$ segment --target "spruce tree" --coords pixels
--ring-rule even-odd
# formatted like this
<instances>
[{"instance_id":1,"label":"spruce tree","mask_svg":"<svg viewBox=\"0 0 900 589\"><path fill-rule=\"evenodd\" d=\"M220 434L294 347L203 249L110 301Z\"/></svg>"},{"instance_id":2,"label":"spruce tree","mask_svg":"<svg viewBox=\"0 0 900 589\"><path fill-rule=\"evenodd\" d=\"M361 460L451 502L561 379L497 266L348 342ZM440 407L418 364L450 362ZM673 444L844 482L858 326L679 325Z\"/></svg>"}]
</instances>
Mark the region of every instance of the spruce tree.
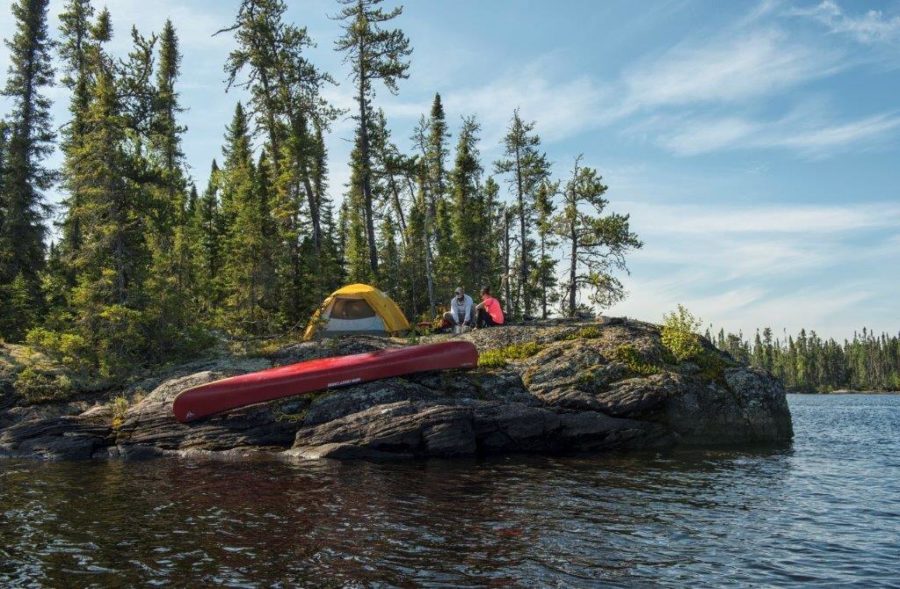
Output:
<instances>
[{"instance_id":1,"label":"spruce tree","mask_svg":"<svg viewBox=\"0 0 900 589\"><path fill-rule=\"evenodd\" d=\"M504 158L495 162L495 171L499 174L508 174L515 199L515 210L518 220L518 242L519 248L516 292L517 296L514 302L513 314L525 317L530 316L533 310L533 287L530 279L531 270L535 263L532 247L531 229L534 223L534 193L541 182L547 178L550 172L550 166L544 153L540 151L540 137L534 133L535 122L525 123L516 109L503 142Z\"/></svg>"},{"instance_id":2,"label":"spruce tree","mask_svg":"<svg viewBox=\"0 0 900 589\"><path fill-rule=\"evenodd\" d=\"M449 152L447 145L450 135L447 126L440 94L436 93L432 103L423 150L423 162L428 180L430 213L434 219L438 205L445 199L447 179L446 168L446 162ZM443 237L439 233L435 236L437 241L441 241Z\"/></svg>"},{"instance_id":3,"label":"spruce tree","mask_svg":"<svg viewBox=\"0 0 900 589\"><path fill-rule=\"evenodd\" d=\"M48 37L47 22L48 0L18 0L11 7L17 30L6 44L10 52L10 65L3 95L10 99L13 108L8 120L11 131L7 139L2 221L0 225L0 301L4 306L0 316L0 336L12 339L20 339L32 322L13 321L10 310L4 307L14 299L18 301L24 287L26 307L37 312L42 306L41 272L45 265L45 219L48 213L43 194L54 183L55 173L43 165L43 160L52 152L54 136L50 114L50 100L41 92L53 83L53 71L51 59L52 40ZM19 287L11 291L13 281L18 281Z\"/></svg>"},{"instance_id":4,"label":"spruce tree","mask_svg":"<svg viewBox=\"0 0 900 589\"><path fill-rule=\"evenodd\" d=\"M158 360L149 358L145 331L147 320L144 310L147 303L145 287L150 256L146 242L148 211L141 186L134 181L136 170L142 167L135 159L129 135L133 134L116 81L114 64L109 57L100 53L95 67L91 100L85 121L86 130L80 146L73 151L71 171L77 184L84 188L78 209L68 211L70 215L77 215L86 246L80 249L74 259L78 281L72 296L76 332L97 355L100 375L112 377L121 376L137 363Z\"/></svg>"},{"instance_id":5,"label":"spruce tree","mask_svg":"<svg viewBox=\"0 0 900 589\"><path fill-rule=\"evenodd\" d=\"M451 216L454 265L460 269L460 277L465 277L473 290L488 280L488 238L483 228L489 226L490 222L481 193L481 178L482 168L479 161L478 136L480 126L472 116L464 119L457 143L454 166L450 173L450 181L452 201Z\"/></svg>"},{"instance_id":6,"label":"spruce tree","mask_svg":"<svg viewBox=\"0 0 900 589\"><path fill-rule=\"evenodd\" d=\"M402 14L402 6L386 12L378 6L383 0L338 0L343 7L336 18L343 21L343 36L336 41L335 50L345 53L345 61L351 65L352 77L356 85L357 152L358 162L357 176L364 209L369 263L372 276L378 276L378 259L375 232L370 142L370 129L375 88L374 83L380 80L391 93L398 92L397 82L408 77L409 63L407 59L412 53L408 39L400 29L387 29L382 26Z\"/></svg>"},{"instance_id":7,"label":"spruce tree","mask_svg":"<svg viewBox=\"0 0 900 589\"><path fill-rule=\"evenodd\" d=\"M397 242L397 230L391 214L387 214L383 217L380 229L380 240L379 255L381 262L380 278L379 285L381 289L393 298L401 295L402 274L400 253Z\"/></svg>"},{"instance_id":8,"label":"spruce tree","mask_svg":"<svg viewBox=\"0 0 900 589\"><path fill-rule=\"evenodd\" d=\"M94 40L91 29L91 19L94 13L90 0L69 0L60 16L60 30L61 40L59 51L64 67L63 83L71 92L69 110L71 118L62 131L63 137L61 147L65 157L63 172L64 188L68 194L62 203L66 209L79 209L82 188L73 182L75 178L69 167L73 152L81 145L85 131L85 120L90 100L90 74ZM61 265L66 281L74 287L73 258L81 247L82 238L77 216L66 215L62 223L62 238L59 255L68 262Z\"/></svg>"},{"instance_id":9,"label":"spruce tree","mask_svg":"<svg viewBox=\"0 0 900 589\"><path fill-rule=\"evenodd\" d=\"M220 206L219 191L220 172L215 158L211 165L207 187L197 201L192 222L193 231L192 256L196 269L196 277L199 306L198 312L204 317L211 318L219 307L221 300L221 269L223 249L222 243L226 229Z\"/></svg>"},{"instance_id":10,"label":"spruce tree","mask_svg":"<svg viewBox=\"0 0 900 589\"><path fill-rule=\"evenodd\" d=\"M175 86L180 73L181 56L177 34L171 20L166 20L160 39L160 44L156 77L152 139L153 147L159 158L160 176L159 181L162 191L159 205L162 209L161 215L165 222L165 231L169 232L184 223L184 212L186 183L184 175L184 156L181 146L181 138L186 129L177 123L177 115L183 111L178 102L178 95Z\"/></svg>"},{"instance_id":11,"label":"spruce tree","mask_svg":"<svg viewBox=\"0 0 900 589\"><path fill-rule=\"evenodd\" d=\"M223 215L228 221L225 237L222 274L224 297L221 318L221 325L236 335L265 333L272 327L271 318L266 302L271 282L267 273L271 267L266 261L268 251L267 242L268 203L256 167L253 160L248 119L242 105L238 102L231 124L227 127L223 167L219 175L223 197Z\"/></svg>"}]
</instances>

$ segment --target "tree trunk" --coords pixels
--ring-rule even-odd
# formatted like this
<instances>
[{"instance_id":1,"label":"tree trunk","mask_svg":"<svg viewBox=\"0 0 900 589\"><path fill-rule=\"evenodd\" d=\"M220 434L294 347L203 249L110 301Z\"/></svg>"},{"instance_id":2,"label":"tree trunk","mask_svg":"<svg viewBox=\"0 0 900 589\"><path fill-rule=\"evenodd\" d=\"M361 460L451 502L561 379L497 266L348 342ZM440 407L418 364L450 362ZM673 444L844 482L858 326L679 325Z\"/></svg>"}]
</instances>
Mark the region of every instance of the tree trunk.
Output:
<instances>
[{"instance_id":1,"label":"tree trunk","mask_svg":"<svg viewBox=\"0 0 900 589\"><path fill-rule=\"evenodd\" d=\"M524 199L520 150L517 146L516 153L516 173L518 206L519 210L520 238L520 282L519 286L520 292L520 300L523 306L522 313L523 318L528 316L531 306L530 295L528 291L528 262L527 241Z\"/></svg>"},{"instance_id":2,"label":"tree trunk","mask_svg":"<svg viewBox=\"0 0 900 589\"><path fill-rule=\"evenodd\" d=\"M540 262L541 282L541 293L542 315L542 319L547 319L548 314L547 309L547 280L546 280L544 264L546 247L546 240L545 235L541 234L541 258Z\"/></svg>"},{"instance_id":3,"label":"tree trunk","mask_svg":"<svg viewBox=\"0 0 900 589\"><path fill-rule=\"evenodd\" d=\"M426 220L423 232L424 238L426 269L426 278L429 301L430 313L433 318L436 314L436 304L434 296L433 256L431 246L431 239L430 232L434 222L433 218L428 212L428 199L426 186L427 182L424 178L422 194L425 199Z\"/></svg>"},{"instance_id":4,"label":"tree trunk","mask_svg":"<svg viewBox=\"0 0 900 589\"><path fill-rule=\"evenodd\" d=\"M403 235L405 244L407 238L405 216L403 212L396 180L393 172L388 172L389 183L389 187L391 191L392 198L392 202L400 224L401 231Z\"/></svg>"},{"instance_id":5,"label":"tree trunk","mask_svg":"<svg viewBox=\"0 0 900 589\"><path fill-rule=\"evenodd\" d=\"M511 309L511 291L509 282L510 264L510 222L508 211L504 208L503 212L504 224L503 253L503 280L505 305L508 313Z\"/></svg>"},{"instance_id":6,"label":"tree trunk","mask_svg":"<svg viewBox=\"0 0 900 589\"><path fill-rule=\"evenodd\" d=\"M574 219L570 228L571 230L570 237L571 241L570 262L569 307L569 317L575 317L577 287L576 285L577 267L577 233Z\"/></svg>"}]
</instances>

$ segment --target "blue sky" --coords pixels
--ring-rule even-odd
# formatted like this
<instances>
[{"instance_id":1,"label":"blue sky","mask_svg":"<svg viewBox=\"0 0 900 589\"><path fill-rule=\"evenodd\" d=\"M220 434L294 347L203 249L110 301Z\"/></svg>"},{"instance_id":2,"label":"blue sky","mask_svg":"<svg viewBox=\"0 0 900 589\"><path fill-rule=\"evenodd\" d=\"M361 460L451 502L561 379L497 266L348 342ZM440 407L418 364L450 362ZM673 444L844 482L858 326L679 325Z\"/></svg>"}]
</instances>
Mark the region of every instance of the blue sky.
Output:
<instances>
[{"instance_id":1,"label":"blue sky","mask_svg":"<svg viewBox=\"0 0 900 589\"><path fill-rule=\"evenodd\" d=\"M482 124L482 155L486 163L499 157L499 141L514 107L533 121L559 176L565 175L579 153L606 178L612 209L628 213L646 247L630 258L629 299L606 312L656 321L681 302L708 323L748 334L763 324L793 332L804 326L829 337L844 338L863 326L896 333L900 326L900 1L856 3L845 0L595 2L590 0L561 2L458 0L454 2L410 1L398 21L415 47L410 75L396 97L381 89L376 103L385 109L397 143L407 147L412 128L436 92L441 92L453 131L463 115L476 114ZM109 0L115 31L113 50L124 56L132 22L145 34L159 29L167 16L174 20L184 51L181 101L187 107L185 149L192 174L202 190L211 158L219 156L222 134L241 92L224 93L222 66L233 41L228 35L210 36L232 21L238 1ZM317 45L312 59L341 83L327 94L338 106L352 106L352 89L340 57L331 50L340 26L327 17L338 11L331 0L290 1L289 19L308 28ZM332 192L339 199L346 181L352 122L340 120L329 135ZM52 91L58 123L65 121L67 95L61 89ZM9 0L4 0L0 36L10 36ZM62 0L51 0L52 26L56 28ZM7 70L8 52L0 49L0 72Z\"/></svg>"}]
</instances>

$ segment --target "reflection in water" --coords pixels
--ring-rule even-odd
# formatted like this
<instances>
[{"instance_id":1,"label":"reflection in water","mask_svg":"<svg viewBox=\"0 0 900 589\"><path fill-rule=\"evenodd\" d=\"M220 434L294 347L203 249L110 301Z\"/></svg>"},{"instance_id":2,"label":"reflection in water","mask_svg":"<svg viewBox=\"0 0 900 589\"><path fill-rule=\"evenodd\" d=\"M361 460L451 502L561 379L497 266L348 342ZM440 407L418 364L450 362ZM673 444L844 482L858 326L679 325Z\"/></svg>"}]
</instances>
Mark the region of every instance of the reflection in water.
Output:
<instances>
[{"instance_id":1,"label":"reflection in water","mask_svg":"<svg viewBox=\"0 0 900 589\"><path fill-rule=\"evenodd\" d=\"M900 577L897 561L898 530L898 397L792 397L797 438L793 450L765 452L701 451L557 458L504 458L476 461L432 461L407 464L154 461L73 463L3 462L0 474L0 583L63 586L187 583L235 586L321 584L504 586L630 584L652 581L677 587L699 580L715 585L786 584L793 582L887 584Z\"/></svg>"}]
</instances>

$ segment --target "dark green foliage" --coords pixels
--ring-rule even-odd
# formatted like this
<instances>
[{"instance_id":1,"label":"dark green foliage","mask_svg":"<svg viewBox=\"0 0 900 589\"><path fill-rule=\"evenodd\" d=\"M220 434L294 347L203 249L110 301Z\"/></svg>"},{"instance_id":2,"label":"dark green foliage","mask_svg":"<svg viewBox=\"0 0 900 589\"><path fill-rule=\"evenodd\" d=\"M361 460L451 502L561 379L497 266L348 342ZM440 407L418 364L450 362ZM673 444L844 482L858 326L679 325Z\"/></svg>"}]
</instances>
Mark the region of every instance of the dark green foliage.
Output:
<instances>
[{"instance_id":1,"label":"dark green foliage","mask_svg":"<svg viewBox=\"0 0 900 589\"><path fill-rule=\"evenodd\" d=\"M327 205L324 181L324 147L320 134L339 113L321 97L322 86L332 83L331 77L319 71L305 55L313 43L306 29L285 22L286 4L280 0L244 0L239 7L235 23L226 30L234 33L237 46L230 54L225 66L229 87L236 85L247 88L251 97L247 116L268 139L266 147L273 183L269 191L274 226L279 244L276 266L280 293L280 314L286 325L299 326L307 319L311 302L321 298L338 277L325 273L338 268L323 249L322 211ZM313 251L308 261L304 249Z\"/></svg>"},{"instance_id":2,"label":"dark green foliage","mask_svg":"<svg viewBox=\"0 0 900 589\"><path fill-rule=\"evenodd\" d=\"M473 116L463 119L457 145L454 166L450 173L452 234L455 249L451 254L456 272L457 281L465 281L473 292L482 285L490 286L491 280L496 274L497 244L492 233L494 192L489 193L481 183L482 167L479 160L478 137L480 126Z\"/></svg>"},{"instance_id":3,"label":"dark green foliage","mask_svg":"<svg viewBox=\"0 0 900 589\"><path fill-rule=\"evenodd\" d=\"M224 168L219 172L223 203L223 217L227 219L224 235L224 261L222 271L223 304L221 310L221 325L230 332L241 334L268 334L275 325L273 314L275 310L275 273L271 237L273 232L268 189L272 181L264 156L258 166L254 165L247 117L239 102L226 136Z\"/></svg>"},{"instance_id":4,"label":"dark green foliage","mask_svg":"<svg viewBox=\"0 0 900 589\"><path fill-rule=\"evenodd\" d=\"M43 306L40 275L45 265L45 218L47 214L43 193L53 184L56 175L41 163L52 152L54 135L50 115L50 101L43 93L45 88L53 84L51 53L53 43L48 34L47 15L48 0L20 0L12 4L11 11L16 24L16 32L6 44L10 52L10 66L2 94L10 100L12 109L7 121L9 130L5 132L2 160L3 174L0 199L0 287L0 336L15 340L21 338L35 315ZM31 310L28 321L12 317L7 305L12 304L11 296L25 296L25 307ZM24 290L10 291L9 287L17 278Z\"/></svg>"},{"instance_id":5,"label":"dark green foliage","mask_svg":"<svg viewBox=\"0 0 900 589\"><path fill-rule=\"evenodd\" d=\"M876 334L864 328L850 339L839 343L833 339L824 340L813 331L807 332L804 328L795 336L788 335L785 339L774 339L771 328L764 328L761 338L758 332L752 344L740 334L727 334L721 329L715 343L718 348L729 353L736 359L767 370L782 379L790 390L827 392L842 389L883 391L900 390L900 335Z\"/></svg>"}]
</instances>

